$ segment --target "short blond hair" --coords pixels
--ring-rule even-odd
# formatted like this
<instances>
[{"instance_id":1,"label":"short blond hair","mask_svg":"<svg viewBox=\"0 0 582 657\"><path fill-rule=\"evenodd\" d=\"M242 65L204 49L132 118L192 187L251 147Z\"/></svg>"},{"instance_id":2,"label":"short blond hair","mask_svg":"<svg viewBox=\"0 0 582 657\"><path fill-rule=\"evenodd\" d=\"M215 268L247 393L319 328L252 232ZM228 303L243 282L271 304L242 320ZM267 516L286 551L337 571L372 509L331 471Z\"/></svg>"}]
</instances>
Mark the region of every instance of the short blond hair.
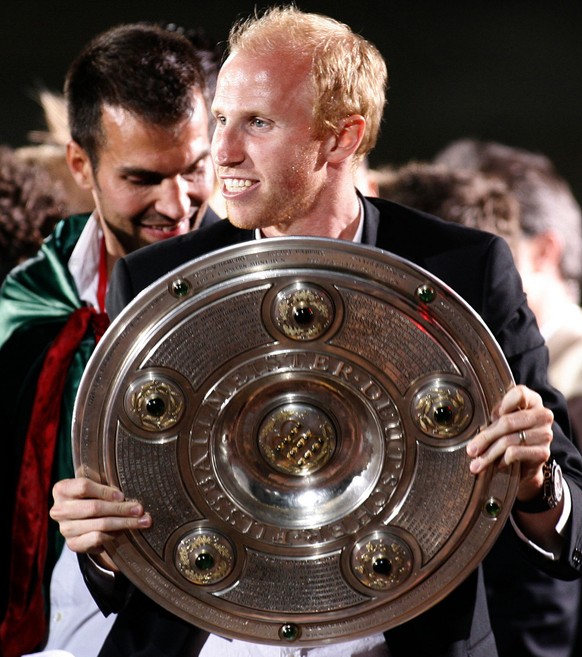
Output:
<instances>
[{"instance_id":1,"label":"short blond hair","mask_svg":"<svg viewBox=\"0 0 582 657\"><path fill-rule=\"evenodd\" d=\"M361 158L374 147L378 138L385 104L388 75L386 63L376 47L342 23L323 15L302 12L293 5L268 8L265 12L243 20L234 25L230 32L228 45L230 54L242 51L262 56L278 51L288 53L296 58L311 57L311 75L315 90L316 101L313 112L317 135L322 137L329 129L337 134L341 120L355 114L363 116L366 120L365 134L356 154Z\"/></svg>"}]
</instances>

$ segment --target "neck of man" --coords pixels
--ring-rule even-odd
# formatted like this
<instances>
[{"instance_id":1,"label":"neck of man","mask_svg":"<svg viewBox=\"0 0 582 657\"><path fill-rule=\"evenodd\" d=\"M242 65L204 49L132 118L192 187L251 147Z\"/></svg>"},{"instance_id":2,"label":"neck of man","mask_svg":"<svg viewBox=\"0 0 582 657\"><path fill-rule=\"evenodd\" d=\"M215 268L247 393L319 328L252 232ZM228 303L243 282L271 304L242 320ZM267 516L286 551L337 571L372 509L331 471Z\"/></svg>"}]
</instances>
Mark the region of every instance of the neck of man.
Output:
<instances>
[{"instance_id":1,"label":"neck of man","mask_svg":"<svg viewBox=\"0 0 582 657\"><path fill-rule=\"evenodd\" d=\"M343 193L331 196L330 203L322 204L303 217L296 219L288 224L271 226L261 229L262 235L268 237L301 236L324 237L352 241L358 229L360 218L360 203L353 183L344 189Z\"/></svg>"},{"instance_id":2,"label":"neck of man","mask_svg":"<svg viewBox=\"0 0 582 657\"><path fill-rule=\"evenodd\" d=\"M567 309L572 303L576 303L576 299L571 296L569 289L565 282L559 276L549 277L549 275L535 291L528 291L528 302L535 315L539 326L544 330L548 327L555 326L557 319L563 317Z\"/></svg>"}]
</instances>

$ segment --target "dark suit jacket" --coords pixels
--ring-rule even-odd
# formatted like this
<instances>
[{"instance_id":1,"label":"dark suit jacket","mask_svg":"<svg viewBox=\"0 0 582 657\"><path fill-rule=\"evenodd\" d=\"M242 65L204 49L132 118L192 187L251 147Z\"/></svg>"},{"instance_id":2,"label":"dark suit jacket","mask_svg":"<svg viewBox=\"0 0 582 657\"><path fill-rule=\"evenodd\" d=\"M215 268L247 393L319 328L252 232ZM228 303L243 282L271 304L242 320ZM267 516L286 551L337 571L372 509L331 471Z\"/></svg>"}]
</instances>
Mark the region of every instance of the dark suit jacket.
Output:
<instances>
[{"instance_id":1,"label":"dark suit jacket","mask_svg":"<svg viewBox=\"0 0 582 657\"><path fill-rule=\"evenodd\" d=\"M551 562L524 546L531 559L553 575L567 579L578 577L582 566L582 458L560 426L568 428L569 424L564 399L546 382L547 351L525 297L508 247L502 239L480 231L464 228L380 199L365 199L364 243L380 247L407 259L436 275L459 294L480 314L503 349L516 381L537 390L543 397L545 405L553 410L556 420L553 453L561 464L572 493L573 507L571 523L560 561ZM415 619L385 633L392 657L495 657L497 652L489 619L481 569L480 567L442 601ZM117 263L108 298L108 310L112 316L117 315L137 293L161 276L192 259L217 249L253 239L253 231L240 230L225 221L198 232L154 245L128 256ZM184 641L192 640L196 632L188 630L183 621L172 617L136 591L129 595L101 597L98 588L93 587L95 596L104 611L116 610L118 605L125 605L101 652L99 657L129 657L133 655L182 655ZM151 643L165 632L175 638L174 642ZM147 633L143 618L138 618L145 608L148 612ZM138 636L143 652L135 649ZM132 607L141 611L133 614Z\"/></svg>"}]
</instances>

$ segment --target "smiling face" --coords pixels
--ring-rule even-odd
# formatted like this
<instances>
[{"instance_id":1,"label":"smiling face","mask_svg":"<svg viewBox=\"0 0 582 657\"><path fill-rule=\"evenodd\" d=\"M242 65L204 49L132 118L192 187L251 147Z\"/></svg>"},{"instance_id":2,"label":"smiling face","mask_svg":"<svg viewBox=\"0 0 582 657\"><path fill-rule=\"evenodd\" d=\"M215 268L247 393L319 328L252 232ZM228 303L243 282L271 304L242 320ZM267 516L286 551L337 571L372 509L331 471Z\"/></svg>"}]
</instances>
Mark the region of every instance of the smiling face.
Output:
<instances>
[{"instance_id":1,"label":"smiling face","mask_svg":"<svg viewBox=\"0 0 582 657\"><path fill-rule=\"evenodd\" d=\"M292 61L283 54L275 52L272 57L254 57L244 52L237 52L229 57L220 71L213 107L217 125L212 142L212 152L219 182L231 223L242 228L269 228L264 234L314 234L317 230L317 215L322 212L326 202L326 141L315 138L313 115L314 92L309 75L309 60Z\"/></svg>"},{"instance_id":2,"label":"smiling face","mask_svg":"<svg viewBox=\"0 0 582 657\"><path fill-rule=\"evenodd\" d=\"M197 92L196 110L190 120L171 128L153 126L121 108L105 106L102 112L102 145L99 150L97 171L93 170L86 152L74 143L69 146L69 163L78 182L92 192L105 237L109 257L117 258L145 245L187 232L197 225L205 210L214 185L214 174L209 151L208 120L202 96Z\"/></svg>"}]
</instances>

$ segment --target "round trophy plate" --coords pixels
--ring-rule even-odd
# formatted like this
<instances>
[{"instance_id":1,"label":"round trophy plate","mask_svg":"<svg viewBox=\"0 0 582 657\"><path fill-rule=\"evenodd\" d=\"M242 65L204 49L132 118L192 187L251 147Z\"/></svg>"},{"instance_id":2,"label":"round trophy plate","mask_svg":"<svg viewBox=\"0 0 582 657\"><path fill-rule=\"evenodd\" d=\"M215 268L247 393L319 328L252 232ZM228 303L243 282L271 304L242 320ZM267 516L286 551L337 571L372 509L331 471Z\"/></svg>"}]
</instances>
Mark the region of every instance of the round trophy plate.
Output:
<instances>
[{"instance_id":1,"label":"round trophy plate","mask_svg":"<svg viewBox=\"0 0 582 657\"><path fill-rule=\"evenodd\" d=\"M138 588L168 610L211 633L259 643L316 646L383 631L409 620L441 600L477 566L493 544L509 514L517 489L518 471L492 468L476 477L470 473L465 444L488 424L491 410L514 382L503 355L483 321L459 296L435 277L405 260L375 248L330 239L299 237L248 242L217 251L178 268L143 291L114 321L96 349L82 379L75 406L73 445L77 473L120 488L128 499L139 499L154 518L150 530L125 532L107 549L116 564Z\"/></svg>"}]
</instances>

